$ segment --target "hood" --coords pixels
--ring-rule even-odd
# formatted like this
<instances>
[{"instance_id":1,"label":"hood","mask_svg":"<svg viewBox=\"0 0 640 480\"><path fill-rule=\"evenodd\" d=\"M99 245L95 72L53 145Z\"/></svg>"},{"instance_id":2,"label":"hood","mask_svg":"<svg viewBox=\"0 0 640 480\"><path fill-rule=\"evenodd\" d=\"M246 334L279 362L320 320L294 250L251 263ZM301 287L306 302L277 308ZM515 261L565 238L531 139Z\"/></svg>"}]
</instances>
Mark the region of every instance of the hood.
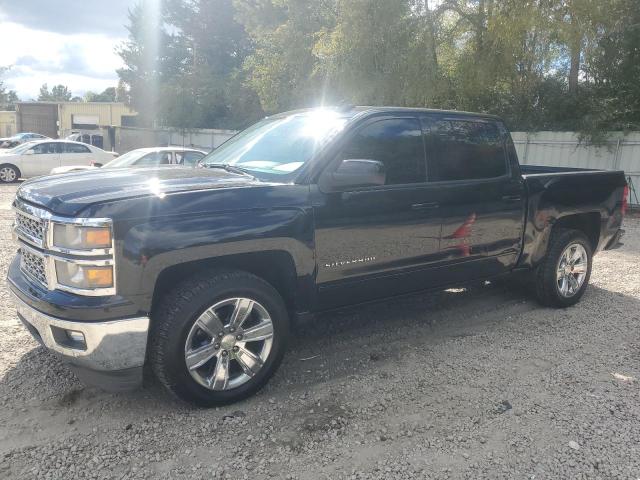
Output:
<instances>
[{"instance_id":1,"label":"hood","mask_svg":"<svg viewBox=\"0 0 640 480\"><path fill-rule=\"evenodd\" d=\"M259 181L249 176L228 172L222 169L195 169L188 167L173 167L171 168L100 169L36 178L23 183L17 192L17 196L33 204L39 205L57 214L70 216L75 215L84 208L94 204L146 196L156 196L161 198L170 194L180 192L260 185Z\"/></svg>"}]
</instances>

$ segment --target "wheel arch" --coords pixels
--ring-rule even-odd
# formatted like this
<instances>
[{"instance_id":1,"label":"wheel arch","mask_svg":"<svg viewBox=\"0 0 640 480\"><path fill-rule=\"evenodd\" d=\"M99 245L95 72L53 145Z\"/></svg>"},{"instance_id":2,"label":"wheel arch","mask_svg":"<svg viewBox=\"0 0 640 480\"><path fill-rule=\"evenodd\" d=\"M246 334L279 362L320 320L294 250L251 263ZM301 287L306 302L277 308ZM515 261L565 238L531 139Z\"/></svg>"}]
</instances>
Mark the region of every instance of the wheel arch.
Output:
<instances>
[{"instance_id":1,"label":"wheel arch","mask_svg":"<svg viewBox=\"0 0 640 480\"><path fill-rule=\"evenodd\" d=\"M559 218L552 224L552 229L562 228L578 230L585 234L589 240L593 252L595 253L598 248L600 238L601 226L601 214L598 212L589 212L585 213L570 214Z\"/></svg>"},{"instance_id":2,"label":"wheel arch","mask_svg":"<svg viewBox=\"0 0 640 480\"><path fill-rule=\"evenodd\" d=\"M564 215L552 216L547 211L541 210L535 215L535 219L528 222L525 234L523 254L519 266L526 268L534 268L544 260L548 252L552 233L560 228L576 230L586 234L593 252L597 252L600 245L602 226L602 214L598 211L568 213Z\"/></svg>"},{"instance_id":3,"label":"wheel arch","mask_svg":"<svg viewBox=\"0 0 640 480\"><path fill-rule=\"evenodd\" d=\"M293 257L289 252L281 250L272 250L267 251L233 254L191 261L170 266L160 272L155 282L151 307L152 312L166 293L178 283L194 275L203 271L218 269L242 271L250 273L264 280L274 287L282 297L290 313L294 313L299 308L296 304L297 272Z\"/></svg>"}]
</instances>

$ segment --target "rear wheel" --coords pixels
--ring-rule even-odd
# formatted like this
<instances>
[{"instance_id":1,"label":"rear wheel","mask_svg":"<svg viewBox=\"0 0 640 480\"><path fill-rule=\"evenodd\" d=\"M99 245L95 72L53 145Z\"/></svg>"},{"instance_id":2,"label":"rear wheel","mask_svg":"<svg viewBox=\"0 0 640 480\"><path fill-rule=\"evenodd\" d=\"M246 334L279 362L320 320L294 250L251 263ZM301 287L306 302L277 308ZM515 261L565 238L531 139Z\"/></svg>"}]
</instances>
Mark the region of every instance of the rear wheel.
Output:
<instances>
[{"instance_id":1,"label":"rear wheel","mask_svg":"<svg viewBox=\"0 0 640 480\"><path fill-rule=\"evenodd\" d=\"M586 290L590 278L592 263L592 250L589 240L581 231L566 229L557 229L552 234L547 255L544 261L536 268L535 274L536 293L540 302L548 306L561 307L568 307L578 302Z\"/></svg>"},{"instance_id":2,"label":"rear wheel","mask_svg":"<svg viewBox=\"0 0 640 480\"><path fill-rule=\"evenodd\" d=\"M249 273L236 271L216 272L198 275L176 287L160 304L153 319L149 357L152 368L162 383L181 399L206 407L234 402L251 395L260 389L276 371L284 354L289 328L287 310L278 292L265 281Z\"/></svg>"},{"instance_id":3,"label":"rear wheel","mask_svg":"<svg viewBox=\"0 0 640 480\"><path fill-rule=\"evenodd\" d=\"M16 166L6 164L0 166L0 182L5 183L12 183L18 180L19 176L19 172Z\"/></svg>"}]
</instances>

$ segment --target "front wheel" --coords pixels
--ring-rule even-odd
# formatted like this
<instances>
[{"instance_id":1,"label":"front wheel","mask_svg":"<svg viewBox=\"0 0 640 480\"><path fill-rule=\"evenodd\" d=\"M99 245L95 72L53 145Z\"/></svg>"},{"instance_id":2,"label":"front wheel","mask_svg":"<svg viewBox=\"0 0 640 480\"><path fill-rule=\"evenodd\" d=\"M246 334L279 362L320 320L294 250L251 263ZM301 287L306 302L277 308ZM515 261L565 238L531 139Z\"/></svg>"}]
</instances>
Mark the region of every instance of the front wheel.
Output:
<instances>
[{"instance_id":1,"label":"front wheel","mask_svg":"<svg viewBox=\"0 0 640 480\"><path fill-rule=\"evenodd\" d=\"M546 258L536 269L534 274L537 297L543 305L558 307L568 307L578 302L586 290L590 277L592 265L592 247L585 234L577 230L559 228L552 233Z\"/></svg>"},{"instance_id":2,"label":"front wheel","mask_svg":"<svg viewBox=\"0 0 640 480\"><path fill-rule=\"evenodd\" d=\"M172 392L183 400L206 407L231 403L247 397L258 391L276 371L284 355L289 329L289 322L286 307L278 292L265 281L249 273L237 271L219 271L206 274L200 274L184 282L173 290L158 307L152 320L149 359L156 376Z\"/></svg>"}]
</instances>

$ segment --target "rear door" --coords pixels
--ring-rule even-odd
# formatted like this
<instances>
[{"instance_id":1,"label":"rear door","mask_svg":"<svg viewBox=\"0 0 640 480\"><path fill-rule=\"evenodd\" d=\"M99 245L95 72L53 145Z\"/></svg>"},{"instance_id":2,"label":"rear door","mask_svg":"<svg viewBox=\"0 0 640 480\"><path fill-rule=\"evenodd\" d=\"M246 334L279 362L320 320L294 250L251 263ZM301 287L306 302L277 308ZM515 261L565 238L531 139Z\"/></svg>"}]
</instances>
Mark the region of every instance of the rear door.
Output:
<instances>
[{"instance_id":1,"label":"rear door","mask_svg":"<svg viewBox=\"0 0 640 480\"><path fill-rule=\"evenodd\" d=\"M440 219L433 189L426 181L424 146L419 119L415 117L376 117L361 125L348 137L328 168L333 168L343 160L362 159L380 161L386 166L386 184L381 186L351 188L329 193L317 192L314 208L318 290L321 309L375 299L399 293L422 289L428 286L423 272L436 261L439 253Z\"/></svg>"},{"instance_id":2,"label":"rear door","mask_svg":"<svg viewBox=\"0 0 640 480\"><path fill-rule=\"evenodd\" d=\"M73 166L80 165L85 166L91 164L92 160L96 160L99 164L105 161L101 158L95 158L88 146L77 143L66 142L62 144L64 146L64 150L61 155L60 166Z\"/></svg>"},{"instance_id":3,"label":"rear door","mask_svg":"<svg viewBox=\"0 0 640 480\"><path fill-rule=\"evenodd\" d=\"M45 142L36 144L32 149L33 154L23 154L21 157L22 164L21 169L23 177L31 177L45 175L49 174L52 169L60 165L60 157L62 150L62 142Z\"/></svg>"},{"instance_id":4,"label":"rear door","mask_svg":"<svg viewBox=\"0 0 640 480\"><path fill-rule=\"evenodd\" d=\"M446 271L447 281L455 281L505 272L516 263L521 248L524 220L525 196L524 182L516 166L510 164L507 153L508 133L499 121L468 116L430 115L423 118L429 180L431 184L438 187L438 197L442 218L442 229L440 245L442 257L450 266Z\"/></svg>"}]
</instances>

